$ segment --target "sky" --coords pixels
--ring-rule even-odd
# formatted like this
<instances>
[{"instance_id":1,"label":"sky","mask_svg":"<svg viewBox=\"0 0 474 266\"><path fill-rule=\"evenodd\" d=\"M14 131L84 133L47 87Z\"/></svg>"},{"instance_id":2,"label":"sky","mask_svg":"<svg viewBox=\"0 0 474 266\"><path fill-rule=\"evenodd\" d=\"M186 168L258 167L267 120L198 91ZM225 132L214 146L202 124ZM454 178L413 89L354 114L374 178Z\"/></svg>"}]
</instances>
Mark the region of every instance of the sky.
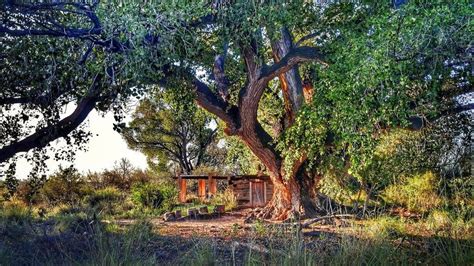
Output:
<instances>
[{"instance_id":1,"label":"sky","mask_svg":"<svg viewBox=\"0 0 474 266\"><path fill-rule=\"evenodd\" d=\"M88 151L78 151L76 155L75 166L80 172L95 171L100 171L106 169L111 169L114 165L114 163L122 158L127 158L136 168L144 169L147 167L146 158L142 153L135 151L129 149L125 141L118 133L113 130L113 123L114 121L112 113L108 113L103 117L94 110L90 113L88 119L83 123L88 126L89 130L93 135L87 145ZM17 170L16 177L20 179L25 179L30 171L31 165L25 160L20 160L17 165ZM64 166L69 166L70 162L57 162L50 158L47 162L50 174L58 169L60 164ZM55 141L53 145L61 145L61 140Z\"/></svg>"}]
</instances>

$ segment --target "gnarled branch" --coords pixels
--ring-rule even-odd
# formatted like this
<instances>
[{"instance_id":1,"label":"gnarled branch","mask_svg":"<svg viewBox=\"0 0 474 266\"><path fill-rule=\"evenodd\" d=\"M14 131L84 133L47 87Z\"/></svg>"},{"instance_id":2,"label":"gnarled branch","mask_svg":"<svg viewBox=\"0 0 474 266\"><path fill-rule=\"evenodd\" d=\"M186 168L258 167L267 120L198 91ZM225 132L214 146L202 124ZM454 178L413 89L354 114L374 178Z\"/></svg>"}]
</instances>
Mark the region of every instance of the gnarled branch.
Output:
<instances>
[{"instance_id":1,"label":"gnarled branch","mask_svg":"<svg viewBox=\"0 0 474 266\"><path fill-rule=\"evenodd\" d=\"M195 88L196 96L197 94L196 100L199 105L206 110L215 115L225 122L227 126L226 133L231 135L234 134L238 127L238 117L236 116L235 107L231 106L227 103L222 100L214 94L210 88L203 82L194 77L193 82Z\"/></svg>"},{"instance_id":2,"label":"gnarled branch","mask_svg":"<svg viewBox=\"0 0 474 266\"><path fill-rule=\"evenodd\" d=\"M298 64L311 61L316 61L322 64L327 66L328 64L324 61L324 57L318 49L313 47L304 46L293 48L279 61L270 66L264 68L262 73L261 78L267 81L269 81L274 78L281 74L286 72Z\"/></svg>"}]
</instances>

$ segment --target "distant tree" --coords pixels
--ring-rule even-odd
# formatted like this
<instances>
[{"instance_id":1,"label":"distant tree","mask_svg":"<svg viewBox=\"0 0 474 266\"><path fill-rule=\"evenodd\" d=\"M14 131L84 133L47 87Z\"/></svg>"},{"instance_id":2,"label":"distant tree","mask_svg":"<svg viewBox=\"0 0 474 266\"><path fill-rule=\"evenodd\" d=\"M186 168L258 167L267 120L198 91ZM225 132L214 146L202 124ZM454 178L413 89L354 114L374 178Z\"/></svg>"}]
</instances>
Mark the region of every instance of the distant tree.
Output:
<instances>
[{"instance_id":1,"label":"distant tree","mask_svg":"<svg viewBox=\"0 0 474 266\"><path fill-rule=\"evenodd\" d=\"M189 174L197 167L206 163L217 163L212 161L214 158L207 156L208 148L212 143L215 143L217 128L211 130L210 125L212 119L207 113L193 104L192 95L185 91L165 91L157 90L151 96L141 101L132 116L133 120L128 125L121 133L131 148L143 152L147 157L150 164L155 165L161 165L162 170L168 169L170 163L178 165L181 172Z\"/></svg>"},{"instance_id":2,"label":"distant tree","mask_svg":"<svg viewBox=\"0 0 474 266\"><path fill-rule=\"evenodd\" d=\"M3 185L4 185L7 191L7 194L3 196L8 199L9 198L13 196L16 193L19 183L18 179L14 176L13 175L9 175L5 180Z\"/></svg>"},{"instance_id":3,"label":"distant tree","mask_svg":"<svg viewBox=\"0 0 474 266\"><path fill-rule=\"evenodd\" d=\"M64 203L68 204L72 204L76 203L82 199L82 197L87 191L88 184L84 180L81 175L76 169L72 167L64 168L60 166L59 170L50 176L49 176L40 190L39 193L44 199L47 203L52 204Z\"/></svg>"},{"instance_id":4,"label":"distant tree","mask_svg":"<svg viewBox=\"0 0 474 266\"><path fill-rule=\"evenodd\" d=\"M112 169L103 171L100 175L101 177L101 183L105 186L112 186L122 190L126 190L130 189L132 176L136 170L129 160L125 158L123 158L118 161L116 161Z\"/></svg>"}]
</instances>

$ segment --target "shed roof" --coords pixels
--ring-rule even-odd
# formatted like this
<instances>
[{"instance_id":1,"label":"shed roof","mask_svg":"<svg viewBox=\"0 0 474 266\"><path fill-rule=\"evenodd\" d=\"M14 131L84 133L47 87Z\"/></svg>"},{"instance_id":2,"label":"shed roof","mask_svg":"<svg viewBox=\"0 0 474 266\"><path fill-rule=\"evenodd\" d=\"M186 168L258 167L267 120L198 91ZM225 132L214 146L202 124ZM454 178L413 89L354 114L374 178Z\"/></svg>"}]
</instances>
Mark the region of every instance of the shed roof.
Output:
<instances>
[{"instance_id":1,"label":"shed roof","mask_svg":"<svg viewBox=\"0 0 474 266\"><path fill-rule=\"evenodd\" d=\"M183 174L178 176L175 178L190 179L208 179L210 178L224 180L236 180L251 179L266 180L270 180L269 176L267 175L211 175L213 174L205 175L189 175Z\"/></svg>"}]
</instances>

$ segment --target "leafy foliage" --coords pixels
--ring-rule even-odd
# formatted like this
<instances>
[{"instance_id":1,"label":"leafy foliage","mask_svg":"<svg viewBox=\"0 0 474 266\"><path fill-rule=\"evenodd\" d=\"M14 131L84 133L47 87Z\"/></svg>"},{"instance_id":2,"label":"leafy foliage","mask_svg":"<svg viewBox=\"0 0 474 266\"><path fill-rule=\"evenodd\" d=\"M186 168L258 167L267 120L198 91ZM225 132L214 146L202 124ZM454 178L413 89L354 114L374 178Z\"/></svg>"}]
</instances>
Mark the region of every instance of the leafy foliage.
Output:
<instances>
[{"instance_id":1,"label":"leafy foliage","mask_svg":"<svg viewBox=\"0 0 474 266\"><path fill-rule=\"evenodd\" d=\"M165 210L171 210L176 203L177 195L177 190L173 185L159 184L149 183L147 184L137 185L132 188L132 200L137 204L143 207L150 208Z\"/></svg>"},{"instance_id":2,"label":"leafy foliage","mask_svg":"<svg viewBox=\"0 0 474 266\"><path fill-rule=\"evenodd\" d=\"M375 6L357 7L344 23L338 22L338 30L324 47L329 55L330 65L326 68L317 68L313 78L315 90L312 103L301 111L293 127L285 134L280 143L280 147L286 158L288 168L303 152L307 153L313 164L343 168L350 162L350 173L360 175L362 170L373 162L375 147L386 130L396 127L407 127L409 118L415 114L430 119L435 119L450 106L454 105L452 96L467 90L472 78L469 70L472 63L468 61L472 32L463 29L469 24L469 14L473 7L459 3L453 5L412 3L396 10Z\"/></svg>"},{"instance_id":3,"label":"leafy foliage","mask_svg":"<svg viewBox=\"0 0 474 266\"><path fill-rule=\"evenodd\" d=\"M171 164L177 165L180 171L190 173L194 168L206 163L206 159L211 159L206 156L207 147L215 142L216 130L210 128L211 117L201 109L192 103L192 96L187 92L182 90L176 91L170 90L165 92L158 89L149 98L142 100L132 116L132 120L122 134L127 141L130 147L141 151L146 154L149 164L154 168L164 171L168 170Z\"/></svg>"}]
</instances>

